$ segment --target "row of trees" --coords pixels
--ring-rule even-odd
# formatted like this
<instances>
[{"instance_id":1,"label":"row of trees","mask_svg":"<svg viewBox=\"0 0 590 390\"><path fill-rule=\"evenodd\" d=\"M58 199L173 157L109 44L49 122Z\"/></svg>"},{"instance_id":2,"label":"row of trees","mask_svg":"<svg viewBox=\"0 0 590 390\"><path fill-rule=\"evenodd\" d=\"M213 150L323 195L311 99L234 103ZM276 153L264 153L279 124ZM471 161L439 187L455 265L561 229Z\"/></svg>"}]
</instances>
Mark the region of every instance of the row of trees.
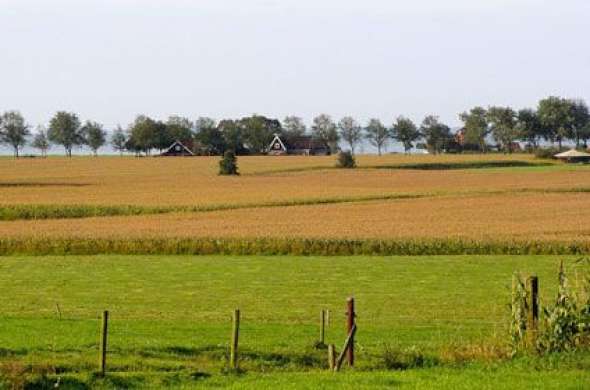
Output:
<instances>
[{"instance_id":1,"label":"row of trees","mask_svg":"<svg viewBox=\"0 0 590 390\"><path fill-rule=\"evenodd\" d=\"M491 140L495 141L499 148L509 152L514 141L523 140L536 149L541 140L560 144L567 140L586 146L590 135L590 114L585 101L555 97L549 97L540 101L537 108L516 110L509 107L475 107L459 115L463 125L458 135L452 133L450 127L440 121L437 116L429 115L418 125L408 118L400 115L389 128L378 119L372 119L364 126L349 115L336 122L328 114L321 114L315 117L309 132L301 117L288 116L282 121L259 115L254 115L235 120L225 119L218 122L211 118L202 117L194 121L184 117L172 116L165 121L156 120L144 115L138 116L125 130L118 126L107 141L107 133L101 124L93 121L82 122L75 113L58 112L51 118L47 130L41 126L33 136L22 115L16 111L5 112L0 117L0 141L12 147L17 158L21 148L29 142L44 155L52 143L63 146L67 156L71 156L73 148L86 145L96 154L109 140L115 151L149 155L154 150L163 150L178 140L193 148L196 153L208 155L221 155L229 149L238 154L263 154L274 136L278 134L285 139L303 136L308 134L325 142L333 153L338 152L340 143L346 144L353 154L359 143L366 139L381 154L391 141L398 141L407 152L420 143L432 153L468 150L485 152L489 150Z\"/></svg>"}]
</instances>

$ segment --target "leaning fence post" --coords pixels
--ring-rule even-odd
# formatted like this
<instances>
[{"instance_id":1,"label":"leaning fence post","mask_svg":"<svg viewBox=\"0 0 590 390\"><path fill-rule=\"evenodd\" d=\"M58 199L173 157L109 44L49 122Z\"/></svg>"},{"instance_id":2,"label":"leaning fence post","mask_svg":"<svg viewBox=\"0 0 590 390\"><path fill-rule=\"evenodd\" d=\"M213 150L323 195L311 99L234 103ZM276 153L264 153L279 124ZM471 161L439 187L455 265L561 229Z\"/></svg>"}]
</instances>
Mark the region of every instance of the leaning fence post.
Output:
<instances>
[{"instance_id":1,"label":"leaning fence post","mask_svg":"<svg viewBox=\"0 0 590 390\"><path fill-rule=\"evenodd\" d=\"M100 332L99 357L99 375L104 376L106 372L106 360L107 348L108 326L108 318L109 312L105 310L102 314Z\"/></svg>"},{"instance_id":2,"label":"leaning fence post","mask_svg":"<svg viewBox=\"0 0 590 390\"><path fill-rule=\"evenodd\" d=\"M538 286L538 276L530 276L527 280L527 290L529 301L527 307L527 322L526 326L528 343L531 348L535 347L536 343L538 328L539 309Z\"/></svg>"},{"instance_id":3,"label":"leaning fence post","mask_svg":"<svg viewBox=\"0 0 590 390\"><path fill-rule=\"evenodd\" d=\"M325 328L326 312L325 310L321 310L320 317L320 328L319 345L324 345L325 343Z\"/></svg>"},{"instance_id":4,"label":"leaning fence post","mask_svg":"<svg viewBox=\"0 0 590 390\"><path fill-rule=\"evenodd\" d=\"M349 353L357 328L354 324L349 334L346 339L342 350L335 363L334 371L339 371L343 362L345 355L348 351Z\"/></svg>"},{"instance_id":5,"label":"leaning fence post","mask_svg":"<svg viewBox=\"0 0 590 390\"><path fill-rule=\"evenodd\" d=\"M230 365L231 369L236 370L238 369L238 348L239 334L240 314L240 310L235 308L233 316L232 335L230 349Z\"/></svg>"},{"instance_id":6,"label":"leaning fence post","mask_svg":"<svg viewBox=\"0 0 590 390\"><path fill-rule=\"evenodd\" d=\"M354 334L352 334L352 330L355 324L355 316L354 299L355 298L351 297L347 299L347 334L351 336L349 345L347 351L347 359L348 365L352 367L354 364Z\"/></svg>"}]
</instances>

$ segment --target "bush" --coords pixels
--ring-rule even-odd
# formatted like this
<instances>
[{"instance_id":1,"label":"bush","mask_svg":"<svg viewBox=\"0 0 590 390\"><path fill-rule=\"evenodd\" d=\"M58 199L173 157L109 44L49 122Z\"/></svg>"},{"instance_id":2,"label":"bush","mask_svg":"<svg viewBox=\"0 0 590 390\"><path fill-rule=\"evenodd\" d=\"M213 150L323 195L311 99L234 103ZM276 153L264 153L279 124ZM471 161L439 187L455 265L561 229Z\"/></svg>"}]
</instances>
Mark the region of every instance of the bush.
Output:
<instances>
[{"instance_id":1,"label":"bush","mask_svg":"<svg viewBox=\"0 0 590 390\"><path fill-rule=\"evenodd\" d=\"M349 151L344 151L339 153L338 158L337 167L340 168L355 168L356 166L356 162L353 154Z\"/></svg>"},{"instance_id":2,"label":"bush","mask_svg":"<svg viewBox=\"0 0 590 390\"><path fill-rule=\"evenodd\" d=\"M557 148L553 147L548 147L550 148L537 148L534 153L535 153L535 157L541 159L554 159L554 155L560 152L561 151Z\"/></svg>"},{"instance_id":3,"label":"bush","mask_svg":"<svg viewBox=\"0 0 590 390\"><path fill-rule=\"evenodd\" d=\"M222 159L219 164L220 166L219 175L239 175L238 171L237 162L236 156L234 150L227 150L224 154Z\"/></svg>"}]
</instances>

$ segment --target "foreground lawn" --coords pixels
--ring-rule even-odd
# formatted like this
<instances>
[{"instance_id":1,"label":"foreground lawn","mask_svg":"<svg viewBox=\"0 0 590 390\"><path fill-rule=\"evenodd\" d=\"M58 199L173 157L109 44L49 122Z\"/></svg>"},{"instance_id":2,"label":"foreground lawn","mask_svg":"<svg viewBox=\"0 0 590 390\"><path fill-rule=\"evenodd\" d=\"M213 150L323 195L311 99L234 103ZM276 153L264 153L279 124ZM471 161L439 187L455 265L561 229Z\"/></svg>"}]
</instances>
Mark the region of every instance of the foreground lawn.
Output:
<instances>
[{"instance_id":1,"label":"foreground lawn","mask_svg":"<svg viewBox=\"0 0 590 390\"><path fill-rule=\"evenodd\" d=\"M556 270L562 258L571 271L575 257L525 256L349 257L287 257L95 256L82 257L0 257L0 373L5 377L23 372L54 383L59 376L64 384L115 387L234 385L240 387L313 387L345 385L351 388L397 385L457 388L471 386L528 387L530 383L558 388L560 384L575 387L589 381L582 371L589 368L588 355L562 356L523 362L513 361L496 362L496 358L505 358L511 273L516 270L539 275L543 300L553 299L556 288ZM357 371L338 376L325 373L326 350L313 348L318 336L319 310L331 310L326 340L340 348L344 338L344 300L352 294L357 302ZM111 312L108 367L112 375L103 381L91 376L97 365L98 314L106 308ZM243 314L240 343L242 375L225 375L232 310L238 306ZM386 350L400 351L402 355L419 356L404 372L390 372L384 358ZM542 375L530 369L538 366Z\"/></svg>"}]
</instances>

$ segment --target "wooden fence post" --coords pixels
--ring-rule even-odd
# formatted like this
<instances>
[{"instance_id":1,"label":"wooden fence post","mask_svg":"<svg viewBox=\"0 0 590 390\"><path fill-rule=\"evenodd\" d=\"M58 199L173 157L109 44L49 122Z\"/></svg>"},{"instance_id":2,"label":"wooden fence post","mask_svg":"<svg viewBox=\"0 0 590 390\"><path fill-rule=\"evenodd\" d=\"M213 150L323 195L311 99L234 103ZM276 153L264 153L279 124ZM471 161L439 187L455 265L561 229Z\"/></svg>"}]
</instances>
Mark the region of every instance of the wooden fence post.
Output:
<instances>
[{"instance_id":1,"label":"wooden fence post","mask_svg":"<svg viewBox=\"0 0 590 390\"><path fill-rule=\"evenodd\" d=\"M321 346L325 345L325 328L326 312L325 310L321 310L320 317L320 332L319 345Z\"/></svg>"},{"instance_id":2,"label":"wooden fence post","mask_svg":"<svg viewBox=\"0 0 590 390\"><path fill-rule=\"evenodd\" d=\"M230 349L230 365L231 369L236 370L238 369L238 348L239 336L240 314L240 310L235 308L233 316L232 335Z\"/></svg>"},{"instance_id":3,"label":"wooden fence post","mask_svg":"<svg viewBox=\"0 0 590 390\"><path fill-rule=\"evenodd\" d=\"M530 276L527 280L527 286L529 301L527 307L527 322L526 326L527 334L528 344L530 348L535 348L536 344L538 329L539 308L538 289L538 276Z\"/></svg>"},{"instance_id":4,"label":"wooden fence post","mask_svg":"<svg viewBox=\"0 0 590 390\"><path fill-rule=\"evenodd\" d=\"M354 299L355 298L351 297L347 299L347 334L350 338L350 342L348 347L346 357L347 355L347 361L349 366L352 367L354 364L354 334L352 334L352 330L355 324L355 310Z\"/></svg>"},{"instance_id":5,"label":"wooden fence post","mask_svg":"<svg viewBox=\"0 0 590 390\"><path fill-rule=\"evenodd\" d=\"M329 368L330 370L334 370L336 362L335 346L333 344L329 344L328 347L328 360Z\"/></svg>"},{"instance_id":6,"label":"wooden fence post","mask_svg":"<svg viewBox=\"0 0 590 390\"><path fill-rule=\"evenodd\" d=\"M106 360L107 348L108 326L108 318L109 312L105 310L102 314L100 332L99 355L99 375L104 376L106 372Z\"/></svg>"},{"instance_id":7,"label":"wooden fence post","mask_svg":"<svg viewBox=\"0 0 590 390\"><path fill-rule=\"evenodd\" d=\"M345 356L352 346L353 341L357 328L354 324L345 341L343 348L341 352L336 361L335 368L334 366L334 371L339 371L342 364Z\"/></svg>"}]
</instances>

